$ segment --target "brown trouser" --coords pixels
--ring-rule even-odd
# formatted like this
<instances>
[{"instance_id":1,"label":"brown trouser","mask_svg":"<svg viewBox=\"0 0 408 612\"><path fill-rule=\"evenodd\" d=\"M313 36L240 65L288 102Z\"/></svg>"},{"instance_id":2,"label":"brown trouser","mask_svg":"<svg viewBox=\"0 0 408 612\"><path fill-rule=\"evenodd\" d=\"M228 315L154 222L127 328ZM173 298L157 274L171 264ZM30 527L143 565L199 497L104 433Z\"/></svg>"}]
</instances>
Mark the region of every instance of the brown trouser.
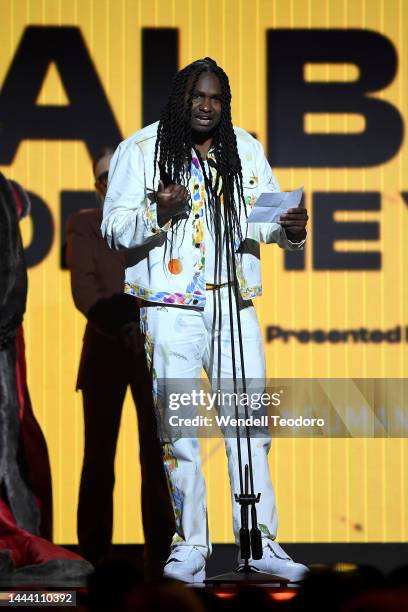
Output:
<instances>
[{"instance_id":1,"label":"brown trouser","mask_svg":"<svg viewBox=\"0 0 408 612\"><path fill-rule=\"evenodd\" d=\"M136 354L102 338L95 338L90 349L88 336L85 363L80 364L82 371L80 385L83 395L85 430L85 446L78 507L78 538L82 555L93 563L107 556L111 549L113 515L114 461L123 403L128 385L130 385L138 416L139 439L142 485L142 516L145 539L145 558L147 574L157 576L163 563L168 555L170 543L175 529L167 482L164 474L162 453L156 431L156 423L151 390L151 381L144 353Z\"/></svg>"}]
</instances>

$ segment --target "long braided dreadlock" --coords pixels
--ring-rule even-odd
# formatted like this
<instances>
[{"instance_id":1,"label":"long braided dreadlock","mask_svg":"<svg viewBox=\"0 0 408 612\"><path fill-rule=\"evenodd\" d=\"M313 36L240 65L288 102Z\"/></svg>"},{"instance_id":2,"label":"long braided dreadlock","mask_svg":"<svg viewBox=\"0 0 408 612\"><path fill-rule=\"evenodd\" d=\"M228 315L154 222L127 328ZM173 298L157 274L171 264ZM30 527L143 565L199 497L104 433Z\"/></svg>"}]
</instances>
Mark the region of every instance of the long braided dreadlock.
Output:
<instances>
[{"instance_id":1,"label":"long braided dreadlock","mask_svg":"<svg viewBox=\"0 0 408 612\"><path fill-rule=\"evenodd\" d=\"M234 234L242 240L242 233L239 221L242 205L245 212L241 163L238 153L236 137L233 128L231 114L231 92L228 77L224 71L213 59L206 57L190 64L176 74L167 103L162 112L158 128L154 159L155 177L157 167L163 168L173 183L184 185L188 190L193 146L190 122L193 93L200 75L205 72L211 72L218 77L221 87L221 114L220 121L213 138L212 149L216 162L218 174L221 180L224 203L224 208L231 216ZM214 192L210 193L206 182L209 210L212 218L218 208ZM180 220L172 225L177 230ZM238 202L235 202L234 192L238 194Z\"/></svg>"}]
</instances>

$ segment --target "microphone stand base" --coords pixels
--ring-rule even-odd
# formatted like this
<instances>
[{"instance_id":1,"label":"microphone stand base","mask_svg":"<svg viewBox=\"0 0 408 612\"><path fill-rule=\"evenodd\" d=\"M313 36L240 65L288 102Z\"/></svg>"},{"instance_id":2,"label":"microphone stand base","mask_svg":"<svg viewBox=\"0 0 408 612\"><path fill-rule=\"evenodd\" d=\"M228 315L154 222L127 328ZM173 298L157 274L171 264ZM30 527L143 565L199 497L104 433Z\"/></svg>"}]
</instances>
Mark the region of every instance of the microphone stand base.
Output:
<instances>
[{"instance_id":1,"label":"microphone stand base","mask_svg":"<svg viewBox=\"0 0 408 612\"><path fill-rule=\"evenodd\" d=\"M205 579L204 583L208 585L235 584L235 583L244 584L267 584L270 586L275 583L279 587L286 587L290 581L284 577L257 571L253 569L249 566L248 568L243 567L231 572L222 574Z\"/></svg>"}]
</instances>

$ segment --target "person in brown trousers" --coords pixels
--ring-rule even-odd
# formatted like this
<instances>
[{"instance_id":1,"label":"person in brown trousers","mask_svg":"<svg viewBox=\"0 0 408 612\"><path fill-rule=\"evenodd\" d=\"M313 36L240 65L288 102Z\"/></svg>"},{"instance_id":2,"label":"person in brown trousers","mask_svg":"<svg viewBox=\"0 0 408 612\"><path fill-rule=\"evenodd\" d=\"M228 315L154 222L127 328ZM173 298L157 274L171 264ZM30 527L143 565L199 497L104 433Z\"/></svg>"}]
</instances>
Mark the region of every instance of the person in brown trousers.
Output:
<instances>
[{"instance_id":1,"label":"person in brown trousers","mask_svg":"<svg viewBox=\"0 0 408 612\"><path fill-rule=\"evenodd\" d=\"M67 222L67 263L70 270L72 294L76 306L87 319L76 389L82 390L85 428L85 446L78 505L77 526L79 546L83 556L95 564L111 553L113 515L114 461L122 409L127 387L130 385L138 416L139 439L142 484L142 516L145 539L145 568L148 576L155 577L160 574L174 530L174 521L167 484L163 469L161 448L158 440L150 377L147 366L139 324L139 304L133 297L123 293L126 261L124 254L110 250L100 234L103 200L106 192L109 166L113 151L107 147L94 158L95 187L100 204L98 209L83 210L70 216Z\"/></svg>"}]
</instances>

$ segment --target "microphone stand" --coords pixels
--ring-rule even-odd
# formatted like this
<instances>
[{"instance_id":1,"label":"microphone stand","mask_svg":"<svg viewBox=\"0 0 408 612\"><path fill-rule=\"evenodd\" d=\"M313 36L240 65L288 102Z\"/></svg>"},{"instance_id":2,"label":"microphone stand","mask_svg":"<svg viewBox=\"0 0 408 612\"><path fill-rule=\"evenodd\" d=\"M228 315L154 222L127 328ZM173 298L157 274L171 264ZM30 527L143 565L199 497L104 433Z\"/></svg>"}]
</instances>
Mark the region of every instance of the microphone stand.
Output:
<instances>
[{"instance_id":1,"label":"microphone stand","mask_svg":"<svg viewBox=\"0 0 408 612\"><path fill-rule=\"evenodd\" d=\"M277 583L281 586L286 586L290 580L284 577L259 571L250 564L250 559L258 560L263 557L262 536L257 523L257 517L256 504L259 503L261 494L254 492L250 429L247 423L245 437L247 445L248 461L243 470L243 466L241 450L241 437L240 428L237 420L236 430L240 488L239 494L235 493L235 502L240 505L241 525L239 533L240 549L240 556L245 562L233 571L208 578L203 582L210 585L243 583L252 584ZM237 381L235 357L235 350L232 291L234 290L235 303L238 334L243 393L246 393L246 385L242 334L239 305L239 291L235 259L232 214L224 198L224 220L225 226L229 308L231 345L235 406L235 418L239 418L237 399ZM221 271L220 237L217 237L218 257L218 270ZM245 419L248 419L248 406L244 403ZM251 530L249 526L249 508L251 512ZM229 189L229 184L222 187Z\"/></svg>"}]
</instances>

